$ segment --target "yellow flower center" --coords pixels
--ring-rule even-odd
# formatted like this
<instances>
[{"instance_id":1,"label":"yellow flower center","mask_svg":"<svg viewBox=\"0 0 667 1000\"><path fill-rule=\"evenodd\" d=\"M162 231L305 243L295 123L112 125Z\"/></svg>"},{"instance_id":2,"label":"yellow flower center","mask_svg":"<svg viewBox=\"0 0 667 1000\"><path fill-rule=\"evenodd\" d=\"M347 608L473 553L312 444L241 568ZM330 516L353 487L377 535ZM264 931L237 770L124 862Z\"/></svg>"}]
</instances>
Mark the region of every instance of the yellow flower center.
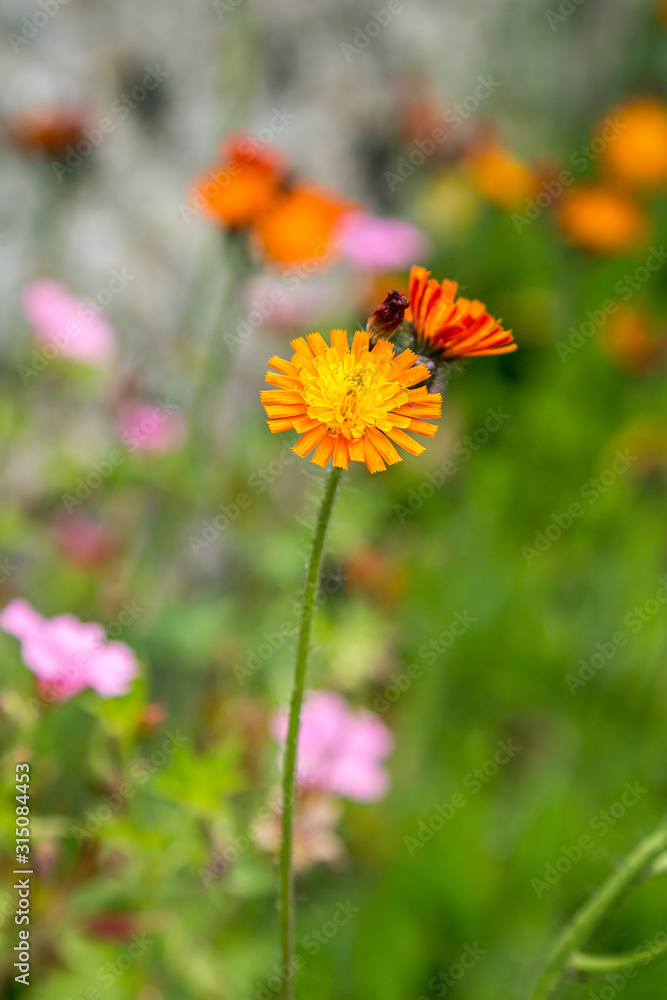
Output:
<instances>
[{"instance_id":1,"label":"yellow flower center","mask_svg":"<svg viewBox=\"0 0 667 1000\"><path fill-rule=\"evenodd\" d=\"M397 407L404 405L409 399L408 392L396 381L389 381L391 365L387 358L365 353L358 359L352 354L346 354L342 359L336 350L330 348L312 360L318 374L308 376L302 368L301 375L304 387L303 395L309 417L327 425L331 435L336 436L342 433L348 440L359 440L369 427L377 427L381 430L390 429L396 421L388 421L388 414Z\"/></svg>"}]
</instances>

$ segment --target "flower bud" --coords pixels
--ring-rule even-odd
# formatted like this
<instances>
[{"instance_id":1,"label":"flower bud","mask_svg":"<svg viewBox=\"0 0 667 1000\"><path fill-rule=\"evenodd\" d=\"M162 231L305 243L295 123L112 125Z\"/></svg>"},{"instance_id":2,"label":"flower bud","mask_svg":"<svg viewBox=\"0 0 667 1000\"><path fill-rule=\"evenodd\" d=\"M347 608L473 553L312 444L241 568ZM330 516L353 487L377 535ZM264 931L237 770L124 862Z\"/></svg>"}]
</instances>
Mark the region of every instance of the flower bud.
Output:
<instances>
[{"instance_id":1,"label":"flower bud","mask_svg":"<svg viewBox=\"0 0 667 1000\"><path fill-rule=\"evenodd\" d=\"M374 345L378 340L390 338L395 332L403 321L405 311L409 304L407 298L397 290L391 290L383 302L372 313L368 320L366 329L370 336L370 344Z\"/></svg>"}]
</instances>

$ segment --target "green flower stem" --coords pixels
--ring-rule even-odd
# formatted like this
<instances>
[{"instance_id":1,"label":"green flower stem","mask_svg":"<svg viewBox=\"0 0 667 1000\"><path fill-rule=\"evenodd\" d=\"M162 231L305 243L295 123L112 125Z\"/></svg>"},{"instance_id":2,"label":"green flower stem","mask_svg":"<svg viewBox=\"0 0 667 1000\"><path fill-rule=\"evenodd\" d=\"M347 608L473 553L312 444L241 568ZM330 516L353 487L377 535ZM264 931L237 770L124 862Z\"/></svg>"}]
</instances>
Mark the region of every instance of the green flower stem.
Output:
<instances>
[{"instance_id":1,"label":"green flower stem","mask_svg":"<svg viewBox=\"0 0 667 1000\"><path fill-rule=\"evenodd\" d=\"M583 971L576 966L583 959L575 955L613 907L637 879L658 856L667 849L667 817L653 833L642 840L625 858L618 867L575 915L554 942L535 987L530 996L531 1000L549 1000L555 993L567 972Z\"/></svg>"},{"instance_id":2,"label":"green flower stem","mask_svg":"<svg viewBox=\"0 0 667 1000\"><path fill-rule=\"evenodd\" d=\"M643 948L627 953L615 955L596 955L578 952L572 954L568 963L569 968L583 978L601 978L609 974L631 967L648 965L653 961L667 954L667 944L648 949Z\"/></svg>"},{"instance_id":3,"label":"green flower stem","mask_svg":"<svg viewBox=\"0 0 667 1000\"><path fill-rule=\"evenodd\" d=\"M296 764L301 707L303 702L310 647L310 640L325 540L337 488L342 470L334 467L330 474L318 516L304 589L294 681L284 758L282 790L282 831L279 866L279 886L280 928L282 963L285 979L284 1000L292 1000L294 972L293 962L294 944L294 895L292 857Z\"/></svg>"},{"instance_id":4,"label":"green flower stem","mask_svg":"<svg viewBox=\"0 0 667 1000\"><path fill-rule=\"evenodd\" d=\"M647 880L664 876L667 872L667 853L663 853L658 856L641 876L643 880Z\"/></svg>"}]
</instances>

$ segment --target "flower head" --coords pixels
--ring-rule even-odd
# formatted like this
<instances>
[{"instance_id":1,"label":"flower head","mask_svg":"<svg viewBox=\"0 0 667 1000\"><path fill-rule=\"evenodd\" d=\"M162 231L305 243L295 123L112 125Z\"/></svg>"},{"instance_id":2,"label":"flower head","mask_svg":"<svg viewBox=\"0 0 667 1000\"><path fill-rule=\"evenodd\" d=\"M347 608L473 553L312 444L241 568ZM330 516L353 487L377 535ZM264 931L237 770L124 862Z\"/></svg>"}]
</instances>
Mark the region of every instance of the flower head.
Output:
<instances>
[{"instance_id":1,"label":"flower head","mask_svg":"<svg viewBox=\"0 0 667 1000\"><path fill-rule=\"evenodd\" d=\"M345 330L331 330L331 347L318 332L290 342L295 352L289 362L274 355L265 381L278 388L260 392L271 433L294 429L302 435L292 449L302 458L315 449L312 462L324 468L331 458L335 467L347 468L350 460L364 462L371 472L381 471L402 459L393 444L399 445L414 456L425 451L406 431L433 437L438 427L421 419L441 416L441 395L429 393L422 384L431 374L425 366L417 363L415 354L407 349L395 358L393 344L381 339L371 350L368 331L355 332L351 348Z\"/></svg>"},{"instance_id":2,"label":"flower head","mask_svg":"<svg viewBox=\"0 0 667 1000\"><path fill-rule=\"evenodd\" d=\"M648 310L621 305L614 314L609 316L598 332L598 339L601 347L610 360L619 367L635 374L646 374L663 368L667 357L667 338L664 332L655 329L657 325Z\"/></svg>"},{"instance_id":3,"label":"flower head","mask_svg":"<svg viewBox=\"0 0 667 1000\"><path fill-rule=\"evenodd\" d=\"M85 303L74 298L64 286L51 279L40 279L23 288L22 296L24 313L35 333L36 339L42 347L49 347L62 356L78 362L99 366L110 360L115 352L114 334L108 323Z\"/></svg>"},{"instance_id":4,"label":"flower head","mask_svg":"<svg viewBox=\"0 0 667 1000\"><path fill-rule=\"evenodd\" d=\"M659 99L649 96L634 98L613 110L611 114L622 128L611 140L604 141L610 118L599 127L599 136L604 145L603 162L610 172L621 181L642 188L660 187L667 184L667 106Z\"/></svg>"},{"instance_id":5,"label":"flower head","mask_svg":"<svg viewBox=\"0 0 667 1000\"><path fill-rule=\"evenodd\" d=\"M286 171L281 158L277 154L264 152L250 136L235 134L229 137L223 148L223 164L195 180L195 192L208 216L231 230L255 224L262 213L267 210L277 193Z\"/></svg>"},{"instance_id":6,"label":"flower head","mask_svg":"<svg viewBox=\"0 0 667 1000\"><path fill-rule=\"evenodd\" d=\"M89 686L105 698L125 694L137 672L137 663L133 652L125 643L106 640L103 627L96 623L84 623L71 614L62 614L50 619L44 617L22 598L15 598L7 604L0 614L0 628L20 640L24 664L39 678L43 692L54 700L66 700Z\"/></svg>"},{"instance_id":7,"label":"flower head","mask_svg":"<svg viewBox=\"0 0 667 1000\"><path fill-rule=\"evenodd\" d=\"M336 249L336 242L332 237L334 226L339 217L349 206L338 196L309 184L298 184L283 192L271 202L257 224L257 237L266 255L270 260L283 264L293 264L307 260L326 261Z\"/></svg>"},{"instance_id":8,"label":"flower head","mask_svg":"<svg viewBox=\"0 0 667 1000\"><path fill-rule=\"evenodd\" d=\"M629 197L613 188L599 185L571 188L564 196L558 208L558 221L569 241L589 251L601 253L623 252L634 249L645 237L648 227L646 216L638 204Z\"/></svg>"},{"instance_id":9,"label":"flower head","mask_svg":"<svg viewBox=\"0 0 667 1000\"><path fill-rule=\"evenodd\" d=\"M527 199L533 197L539 189L539 183L535 173L531 168L498 142L488 142L476 150L470 157L470 175L474 185L480 194L502 209L510 211L521 207Z\"/></svg>"},{"instance_id":10,"label":"flower head","mask_svg":"<svg viewBox=\"0 0 667 1000\"><path fill-rule=\"evenodd\" d=\"M352 712L343 697L332 691L318 691L311 694L304 703L299 737L297 774L300 785L339 795L360 802L376 801L385 795L389 784L389 776L384 766L384 759L390 754L393 747L393 736L386 726L374 713ZM273 723L273 734L281 743L285 742L288 720L287 711L278 714Z\"/></svg>"},{"instance_id":11,"label":"flower head","mask_svg":"<svg viewBox=\"0 0 667 1000\"><path fill-rule=\"evenodd\" d=\"M513 339L511 331L504 330L501 324L488 313L483 303L456 296L458 285L455 281L445 280L441 284L435 279L430 278L430 272L422 267L413 267L410 276L409 289L410 305L405 317L413 326L417 353L438 362L453 361L460 358L507 353L514 351L517 346Z\"/></svg>"},{"instance_id":12,"label":"flower head","mask_svg":"<svg viewBox=\"0 0 667 1000\"><path fill-rule=\"evenodd\" d=\"M64 153L69 145L76 145L84 136L84 130L89 116L84 108L47 107L20 111L11 116L6 123L7 131L17 147L25 152L46 157L58 156Z\"/></svg>"}]
</instances>

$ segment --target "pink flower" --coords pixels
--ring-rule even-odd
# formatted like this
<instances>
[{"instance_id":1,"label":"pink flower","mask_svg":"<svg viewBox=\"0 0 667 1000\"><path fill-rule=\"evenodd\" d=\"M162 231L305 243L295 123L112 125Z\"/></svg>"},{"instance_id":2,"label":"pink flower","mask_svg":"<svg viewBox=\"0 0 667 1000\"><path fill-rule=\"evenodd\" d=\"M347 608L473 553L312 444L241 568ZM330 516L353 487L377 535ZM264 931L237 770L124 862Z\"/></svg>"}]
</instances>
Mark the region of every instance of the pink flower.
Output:
<instances>
[{"instance_id":1,"label":"pink flower","mask_svg":"<svg viewBox=\"0 0 667 1000\"><path fill-rule=\"evenodd\" d=\"M168 402L165 406L140 400L127 400L121 406L117 415L117 431L124 444L131 450L143 453L164 454L178 449L183 445L186 435L185 419L181 410Z\"/></svg>"},{"instance_id":2,"label":"pink flower","mask_svg":"<svg viewBox=\"0 0 667 1000\"><path fill-rule=\"evenodd\" d=\"M115 352L114 334L110 326L92 307L70 295L62 285L52 279L40 279L23 288L22 299L26 319L33 328L37 342L43 347L52 347L56 354L80 362L96 365L102 365L111 359Z\"/></svg>"},{"instance_id":3,"label":"pink flower","mask_svg":"<svg viewBox=\"0 0 667 1000\"><path fill-rule=\"evenodd\" d=\"M377 272L400 270L407 267L416 259L421 259L428 254L429 240L420 229L400 218L380 218L364 212L345 212L340 218L333 233L337 248L355 266L364 271Z\"/></svg>"},{"instance_id":4,"label":"pink flower","mask_svg":"<svg viewBox=\"0 0 667 1000\"><path fill-rule=\"evenodd\" d=\"M64 555L73 562L83 567L99 567L108 562L117 552L120 546L117 538L109 532L101 522L92 517L85 511L81 509L70 513L57 514L52 521L51 530Z\"/></svg>"},{"instance_id":5,"label":"pink flower","mask_svg":"<svg viewBox=\"0 0 667 1000\"><path fill-rule=\"evenodd\" d=\"M393 738L389 730L379 718L371 713L352 712L344 698L335 692L319 691L311 694L305 701L302 712L297 764L297 779L300 784L332 793L357 801L376 801L386 794L389 784L389 775L382 762L393 748ZM288 714L283 710L273 719L272 732L278 741L284 744L287 732Z\"/></svg>"},{"instance_id":6,"label":"pink flower","mask_svg":"<svg viewBox=\"0 0 667 1000\"><path fill-rule=\"evenodd\" d=\"M137 672L137 663L133 652L125 643L106 640L103 627L96 623L84 623L71 614L62 614L50 619L44 617L22 598L15 598L7 604L0 614L0 628L20 640L24 664L39 678L44 693L59 701L66 700L88 686L104 697L112 697L125 694Z\"/></svg>"}]
</instances>

